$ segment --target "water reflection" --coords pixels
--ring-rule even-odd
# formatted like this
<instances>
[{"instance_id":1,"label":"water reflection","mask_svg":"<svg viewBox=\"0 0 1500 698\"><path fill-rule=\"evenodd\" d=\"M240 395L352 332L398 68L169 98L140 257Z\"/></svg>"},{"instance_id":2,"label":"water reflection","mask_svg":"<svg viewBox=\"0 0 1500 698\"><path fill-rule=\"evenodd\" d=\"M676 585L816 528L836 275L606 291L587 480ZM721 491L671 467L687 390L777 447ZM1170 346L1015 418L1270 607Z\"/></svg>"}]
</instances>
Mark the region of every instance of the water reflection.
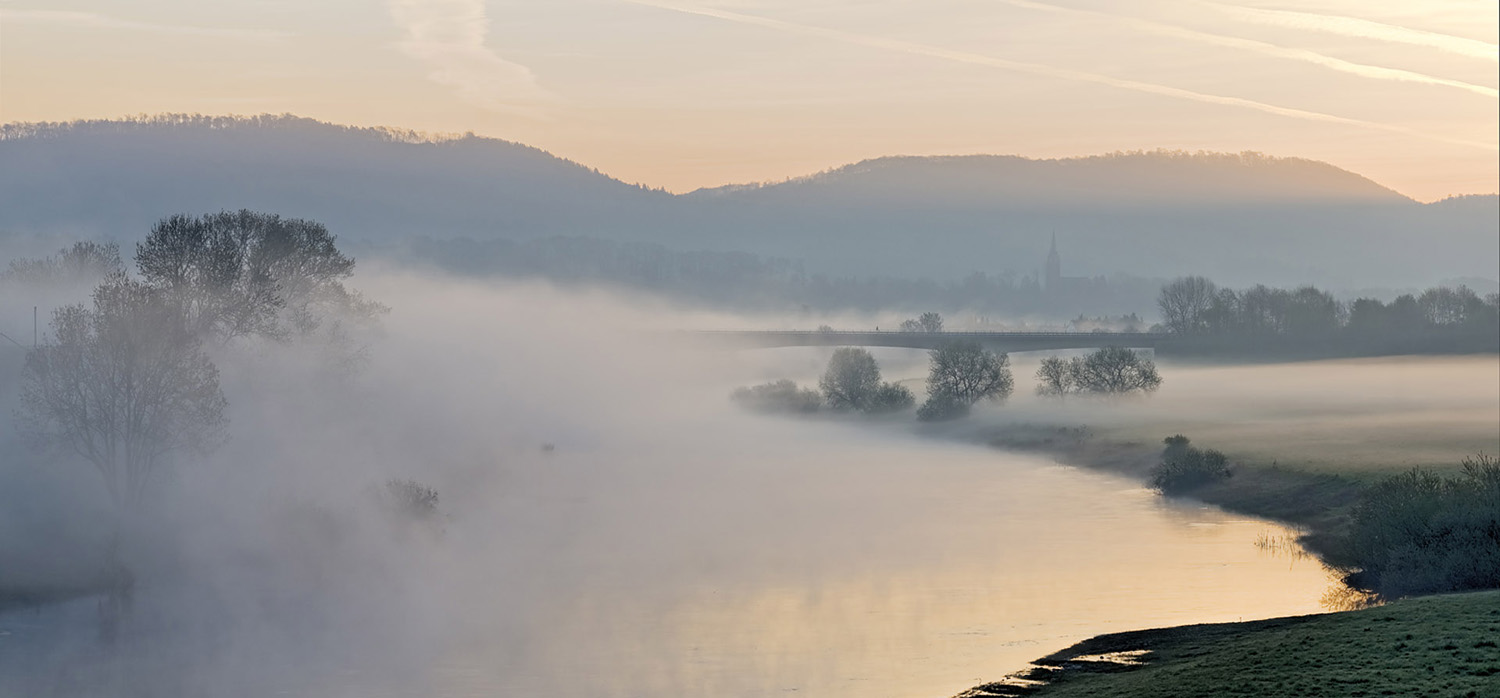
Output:
<instances>
[{"instance_id":1,"label":"water reflection","mask_svg":"<svg viewBox=\"0 0 1500 698\"><path fill-rule=\"evenodd\" d=\"M1289 540L1296 533L1196 504L1164 500L1130 481L981 447L940 443L857 429L830 439L841 425L766 423L719 434L712 449L685 454L669 435L612 445L603 469L600 454L560 447L537 463L508 472L505 501L467 501L457 492L444 541L441 582L415 591L420 604L394 626L328 608L305 608L285 618L265 614L198 632L180 594L144 587L133 605L138 623L125 655L100 656L71 630L88 625L88 610L67 606L44 611L23 629L15 616L0 617L0 629L26 633L29 658L0 657L1 688L62 685L44 680L26 684L21 662L123 685L168 667L194 666L174 686L226 695L422 695L761 696L776 695L940 697L1007 675L1037 657L1097 633L1176 624L1241 620L1318 611L1328 578L1316 560L1268 554L1266 541ZM663 452L701 457L701 468L663 467ZM262 599L218 599L241 610L267 607Z\"/></svg>"},{"instance_id":2,"label":"water reflection","mask_svg":"<svg viewBox=\"0 0 1500 698\"><path fill-rule=\"evenodd\" d=\"M494 651L471 646L432 675L436 695L499 693L760 696L794 691L821 696L944 696L1004 675L1045 653L1094 634L1170 624L1226 621L1315 612L1329 579L1315 560L1269 558L1255 542L1263 536L1293 537L1294 532L1191 503L1167 502L1129 481L992 450L867 436L854 451L764 444L758 450L787 482L770 486L747 470L716 471L723 490L703 491L689 530L661 530L622 511L577 541L588 560L567 600L538 610L530 643L511 652L499 671ZM673 541L669 548L630 546L626 537ZM638 564L674 571L668 580L643 571ZM606 548L630 552L612 559Z\"/></svg>"}]
</instances>

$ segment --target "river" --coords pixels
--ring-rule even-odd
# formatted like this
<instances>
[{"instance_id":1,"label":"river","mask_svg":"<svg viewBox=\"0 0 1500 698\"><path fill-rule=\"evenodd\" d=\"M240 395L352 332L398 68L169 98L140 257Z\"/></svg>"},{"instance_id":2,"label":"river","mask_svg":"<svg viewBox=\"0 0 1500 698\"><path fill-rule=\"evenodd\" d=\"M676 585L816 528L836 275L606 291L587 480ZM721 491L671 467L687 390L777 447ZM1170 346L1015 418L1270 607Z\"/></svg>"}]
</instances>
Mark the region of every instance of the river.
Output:
<instances>
[{"instance_id":1,"label":"river","mask_svg":"<svg viewBox=\"0 0 1500 698\"><path fill-rule=\"evenodd\" d=\"M1166 501L1129 480L1053 464L1046 459L848 424L750 419L707 440L700 434L655 433L608 445L611 468L600 470L602 445L563 448L504 474L503 500L485 508L457 493L441 546L461 553L442 565L443 578L421 589L442 642L424 642L424 655L371 667L356 654L332 660L321 642L298 654L261 648L292 637L258 630L234 637L243 621L209 634L229 648L208 653L169 623L146 624L131 650L177 672L185 662L204 668L222 695L627 696L782 696L940 698L1022 668L1029 660L1098 633L1176 624L1250 619L1317 611L1330 579L1316 561L1269 554L1256 540L1287 533L1277 526L1187 502ZM77 649L92 642L93 601L0 617L0 647L31 647L0 661L10 681L43 666L66 672L104 656ZM145 591L135 611L147 615L179 601ZM310 655L335 672L299 671ZM339 619L330 633L370 631ZM99 681L118 681L119 657ZM28 687L61 685L32 677ZM463 600L463 608L449 608L442 599Z\"/></svg>"}]
</instances>

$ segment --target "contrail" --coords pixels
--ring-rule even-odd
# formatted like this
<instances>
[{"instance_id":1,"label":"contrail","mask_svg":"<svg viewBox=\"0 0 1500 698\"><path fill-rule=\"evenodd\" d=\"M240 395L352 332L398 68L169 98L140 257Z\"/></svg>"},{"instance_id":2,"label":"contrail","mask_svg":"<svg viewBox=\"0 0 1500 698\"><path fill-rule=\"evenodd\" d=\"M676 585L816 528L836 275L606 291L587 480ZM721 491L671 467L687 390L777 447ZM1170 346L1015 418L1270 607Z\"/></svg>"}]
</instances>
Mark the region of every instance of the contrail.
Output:
<instances>
[{"instance_id":1,"label":"contrail","mask_svg":"<svg viewBox=\"0 0 1500 698\"><path fill-rule=\"evenodd\" d=\"M1204 32L1169 24L1117 15L1100 11L1065 7L1026 0L998 0L1003 3L1020 8L1057 13L1099 17L1159 35L1249 51L1269 56L1300 61L1367 78L1426 84L1457 88L1492 98L1500 97L1500 90L1486 86L1399 69L1357 63L1325 55L1306 49L1291 48L1256 40Z\"/></svg>"},{"instance_id":2,"label":"contrail","mask_svg":"<svg viewBox=\"0 0 1500 698\"><path fill-rule=\"evenodd\" d=\"M406 35L396 44L402 52L428 66L430 80L455 90L460 99L482 108L540 118L546 116L539 106L556 100L555 96L538 85L534 75L528 67L506 60L487 47L488 21L483 0L388 0L388 8L394 21Z\"/></svg>"},{"instance_id":3,"label":"contrail","mask_svg":"<svg viewBox=\"0 0 1500 698\"><path fill-rule=\"evenodd\" d=\"M1339 124L1399 134L1440 142L1500 152L1500 144L1481 142L1427 133L1400 126L1275 105L1243 98L1201 93L1190 90L1027 62L1015 61L899 40L875 37L711 8L685 7L654 0L622 0L628 3L682 13L703 16L795 34L822 38L840 42L941 59L1072 81L1091 83L1202 103L1238 107L1285 117L1318 122Z\"/></svg>"},{"instance_id":4,"label":"contrail","mask_svg":"<svg viewBox=\"0 0 1500 698\"><path fill-rule=\"evenodd\" d=\"M1239 20L1282 27L1330 33L1349 37L1364 38L1427 47L1468 57L1500 62L1500 44L1377 22L1360 18L1295 11L1256 8L1202 1L1196 4L1211 7Z\"/></svg>"}]
</instances>

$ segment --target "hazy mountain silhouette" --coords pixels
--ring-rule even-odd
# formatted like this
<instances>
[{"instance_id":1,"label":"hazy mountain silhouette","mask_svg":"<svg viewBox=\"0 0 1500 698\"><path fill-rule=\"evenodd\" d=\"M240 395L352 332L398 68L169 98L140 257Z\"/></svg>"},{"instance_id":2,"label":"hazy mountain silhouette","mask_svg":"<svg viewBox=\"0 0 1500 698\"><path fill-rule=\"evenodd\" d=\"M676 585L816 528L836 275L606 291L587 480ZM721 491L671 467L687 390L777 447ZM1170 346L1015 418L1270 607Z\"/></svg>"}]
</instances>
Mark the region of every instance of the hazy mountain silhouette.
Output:
<instances>
[{"instance_id":1,"label":"hazy mountain silhouette","mask_svg":"<svg viewBox=\"0 0 1500 698\"><path fill-rule=\"evenodd\" d=\"M46 125L12 124L0 130L0 232L55 233L133 241L166 213L250 208L321 220L356 249L393 248L419 237L525 240L559 235L661 245L684 250L735 250L802 261L809 273L957 278L972 271L1030 273L1039 270L1051 231L1057 231L1067 275L1126 273L1150 278L1200 272L1230 284L1315 282L1337 286L1422 284L1459 276L1495 278L1500 201L1496 196L1465 197L1424 205L1328 163L1268 156L1151 152L1053 160L1000 156L880 158L781 183L705 189L678 196L629 184L522 144L471 136L436 139L405 131L342 127L294 117L219 118L172 116L146 119Z\"/></svg>"},{"instance_id":2,"label":"hazy mountain silhouette","mask_svg":"<svg viewBox=\"0 0 1500 698\"><path fill-rule=\"evenodd\" d=\"M878 158L774 185L724 187L693 192L694 197L732 196L789 202L845 202L915 205L971 205L1004 201L1014 205L1184 205L1222 203L1363 202L1411 201L1404 196L1360 176L1317 161L1294 158L1274 158L1255 153L1234 154L1157 151L1045 160L989 155Z\"/></svg>"}]
</instances>

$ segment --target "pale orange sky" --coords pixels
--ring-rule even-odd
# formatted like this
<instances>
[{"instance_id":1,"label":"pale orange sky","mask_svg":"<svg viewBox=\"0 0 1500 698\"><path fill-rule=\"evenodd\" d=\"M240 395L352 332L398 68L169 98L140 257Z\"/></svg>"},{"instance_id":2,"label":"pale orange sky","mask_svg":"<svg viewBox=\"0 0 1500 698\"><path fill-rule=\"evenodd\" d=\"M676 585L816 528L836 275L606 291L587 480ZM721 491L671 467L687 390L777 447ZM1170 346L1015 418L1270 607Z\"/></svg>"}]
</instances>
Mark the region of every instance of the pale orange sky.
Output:
<instances>
[{"instance_id":1,"label":"pale orange sky","mask_svg":"<svg viewBox=\"0 0 1500 698\"><path fill-rule=\"evenodd\" d=\"M1053 157L1137 149L1248 150L1329 161L1421 200L1500 191L1497 5L1493 0L1420 2L1313 0L1299 2L1174 0L563 0L251 0L209 3L186 0L0 0L0 121L50 121L171 112L214 114L291 113L343 124L394 126L434 132L473 132L537 146L623 179L678 191L735 182L778 180L880 155L993 153Z\"/></svg>"}]
</instances>

